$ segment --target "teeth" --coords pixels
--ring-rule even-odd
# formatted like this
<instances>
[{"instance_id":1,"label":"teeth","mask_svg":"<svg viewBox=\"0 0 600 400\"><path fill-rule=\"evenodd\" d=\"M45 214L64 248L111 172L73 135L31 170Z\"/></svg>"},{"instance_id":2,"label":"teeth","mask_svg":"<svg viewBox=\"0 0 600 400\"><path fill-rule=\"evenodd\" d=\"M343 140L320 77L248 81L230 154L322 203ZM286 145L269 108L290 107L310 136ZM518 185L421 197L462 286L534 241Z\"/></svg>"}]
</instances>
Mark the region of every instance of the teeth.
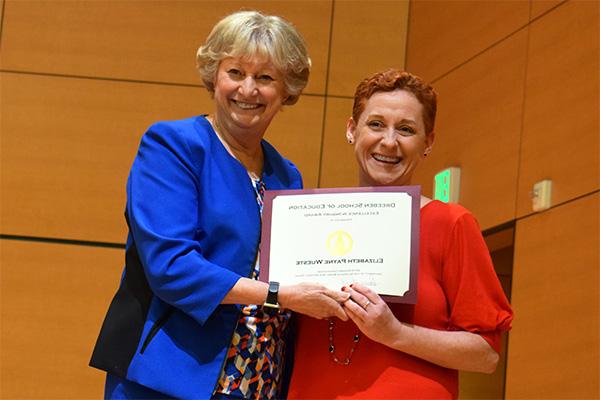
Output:
<instances>
[{"instance_id":1,"label":"teeth","mask_svg":"<svg viewBox=\"0 0 600 400\"><path fill-rule=\"evenodd\" d=\"M245 103L236 101L237 106L238 106L243 109L254 109L259 108L260 105L258 104Z\"/></svg>"},{"instance_id":2,"label":"teeth","mask_svg":"<svg viewBox=\"0 0 600 400\"><path fill-rule=\"evenodd\" d=\"M400 162L401 158L399 157L386 156L379 154L373 154L372 156L378 161L388 163L395 163L393 164Z\"/></svg>"}]
</instances>

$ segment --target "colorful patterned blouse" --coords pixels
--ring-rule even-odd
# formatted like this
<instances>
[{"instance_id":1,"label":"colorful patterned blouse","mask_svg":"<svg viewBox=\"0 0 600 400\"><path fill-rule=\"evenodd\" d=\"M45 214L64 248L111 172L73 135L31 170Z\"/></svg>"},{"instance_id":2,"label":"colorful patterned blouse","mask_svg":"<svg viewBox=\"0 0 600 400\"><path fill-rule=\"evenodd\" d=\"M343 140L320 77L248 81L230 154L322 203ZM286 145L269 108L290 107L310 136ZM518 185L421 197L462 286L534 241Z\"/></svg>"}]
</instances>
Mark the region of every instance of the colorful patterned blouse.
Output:
<instances>
[{"instance_id":1,"label":"colorful patterned blouse","mask_svg":"<svg viewBox=\"0 0 600 400\"><path fill-rule=\"evenodd\" d=\"M283 368L285 344L284 334L287 327L291 312L265 308L259 305L247 305L242 308L242 312L236 328L218 384L216 392L239 398L250 399L266 399L277 398L280 385L280 380ZM262 216L263 200L265 185L260 179L252 180L260 211ZM251 278L258 279L260 270L258 253Z\"/></svg>"}]
</instances>

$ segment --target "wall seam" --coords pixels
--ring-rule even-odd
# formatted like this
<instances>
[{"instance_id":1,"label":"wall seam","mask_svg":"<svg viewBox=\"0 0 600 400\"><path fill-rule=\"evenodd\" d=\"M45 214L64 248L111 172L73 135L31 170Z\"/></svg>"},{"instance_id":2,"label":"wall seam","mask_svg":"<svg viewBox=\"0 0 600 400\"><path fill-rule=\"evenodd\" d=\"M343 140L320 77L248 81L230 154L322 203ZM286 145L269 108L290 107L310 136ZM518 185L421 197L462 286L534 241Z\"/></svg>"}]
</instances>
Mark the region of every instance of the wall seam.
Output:
<instances>
[{"instance_id":1,"label":"wall seam","mask_svg":"<svg viewBox=\"0 0 600 400\"><path fill-rule=\"evenodd\" d=\"M324 147L327 112L327 106L329 95L328 91L329 85L330 72L332 48L333 30L335 6L335 0L332 0L331 4L330 23L328 51L326 69L326 75L323 100L323 112L321 132L319 163L317 173L317 187L320 187L323 168L323 163Z\"/></svg>"},{"instance_id":2,"label":"wall seam","mask_svg":"<svg viewBox=\"0 0 600 400\"><path fill-rule=\"evenodd\" d=\"M538 212L533 211L529 213L522 216L516 218L515 221L521 221L526 219L555 209L569 204L585 198L590 197L596 194L600 193L600 189L596 189L589 192L585 193L564 201L556 204L545 210Z\"/></svg>"},{"instance_id":3,"label":"wall seam","mask_svg":"<svg viewBox=\"0 0 600 400\"><path fill-rule=\"evenodd\" d=\"M1 11L0 26L0 52L2 48L3 36L3 29L5 21L6 1L7 0L3 0L5 1L2 1Z\"/></svg>"},{"instance_id":4,"label":"wall seam","mask_svg":"<svg viewBox=\"0 0 600 400\"><path fill-rule=\"evenodd\" d=\"M532 8L532 1L530 0L529 3L529 13L528 18L529 22L526 27L527 29L526 35L525 64L523 74L521 114L519 130L519 139L517 151L517 167L515 183L515 193L513 213L515 218L514 222L513 239L513 259L511 263L510 293L513 294L514 256L514 250L515 246L517 218L519 198L519 185L521 169L521 153L523 137L525 115L527 91L526 92L528 75L530 40L530 28ZM507 335L505 353L506 351L505 366L503 380L503 398L506 398L507 384L507 372L509 368L509 357L510 335Z\"/></svg>"},{"instance_id":5,"label":"wall seam","mask_svg":"<svg viewBox=\"0 0 600 400\"><path fill-rule=\"evenodd\" d=\"M507 40L518 33L522 30L528 28L532 22L536 21L557 8L567 3L569 1L567 0L558 4L532 19L531 16L531 2L529 13L528 22L507 35L481 50L472 56L467 58L467 59L451 68L446 72L435 78L431 80L432 84L438 81L447 76L458 69L501 43Z\"/></svg>"},{"instance_id":6,"label":"wall seam","mask_svg":"<svg viewBox=\"0 0 600 400\"><path fill-rule=\"evenodd\" d=\"M408 50L410 41L411 22L412 18L411 19L412 9L412 5L414 0L409 0L408 3L407 23L406 30L406 36L404 52L404 61L403 70L407 71L406 70L408 65L409 65L408 60L409 54Z\"/></svg>"},{"instance_id":7,"label":"wall seam","mask_svg":"<svg viewBox=\"0 0 600 400\"><path fill-rule=\"evenodd\" d=\"M131 83L152 85L180 87L197 88L205 88L205 86L201 84L183 83L160 81L141 80L122 78L93 76L53 73L47 72L27 71L7 69L0 69L0 73L6 73L18 75L27 75L59 78L66 79L81 79L86 80L109 81L119 83ZM302 96L317 97L322 97L324 94L314 93L302 93ZM349 96L333 96L331 97L350 98L353 98Z\"/></svg>"},{"instance_id":8,"label":"wall seam","mask_svg":"<svg viewBox=\"0 0 600 400\"><path fill-rule=\"evenodd\" d=\"M0 239L3 240L22 241L36 243L45 243L67 245L72 245L88 247L95 247L119 249L125 249L125 244L121 243L106 242L85 240L65 239L60 238L42 237L22 235L0 234Z\"/></svg>"}]
</instances>

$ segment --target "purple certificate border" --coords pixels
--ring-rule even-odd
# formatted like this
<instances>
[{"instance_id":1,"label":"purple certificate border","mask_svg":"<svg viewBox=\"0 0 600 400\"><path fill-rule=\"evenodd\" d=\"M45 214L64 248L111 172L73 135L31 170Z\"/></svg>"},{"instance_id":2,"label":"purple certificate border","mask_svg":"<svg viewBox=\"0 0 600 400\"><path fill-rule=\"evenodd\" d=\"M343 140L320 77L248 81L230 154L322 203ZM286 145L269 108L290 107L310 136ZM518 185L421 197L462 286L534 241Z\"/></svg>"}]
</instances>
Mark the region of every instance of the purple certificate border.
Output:
<instances>
[{"instance_id":1,"label":"purple certificate border","mask_svg":"<svg viewBox=\"0 0 600 400\"><path fill-rule=\"evenodd\" d=\"M288 196L312 194L360 193L365 192L387 192L406 193L410 195L412 200L411 245L409 289L403 296L380 295L386 302L397 303L416 304L417 300L417 290L419 255L420 205L420 186L382 186L377 187L335 188L329 188L294 190L282 190L266 191L264 197L261 234L260 255L260 270L259 279L265 282L269 282L269 272L272 214L272 204L274 199L279 196Z\"/></svg>"}]
</instances>

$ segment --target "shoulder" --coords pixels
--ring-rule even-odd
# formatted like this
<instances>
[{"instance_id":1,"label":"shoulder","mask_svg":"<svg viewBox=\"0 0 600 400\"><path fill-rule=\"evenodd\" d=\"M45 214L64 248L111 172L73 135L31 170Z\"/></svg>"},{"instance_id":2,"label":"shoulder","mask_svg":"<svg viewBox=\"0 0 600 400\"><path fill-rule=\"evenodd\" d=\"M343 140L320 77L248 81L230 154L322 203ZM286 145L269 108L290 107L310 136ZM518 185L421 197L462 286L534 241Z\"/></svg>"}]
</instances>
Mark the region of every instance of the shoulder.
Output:
<instances>
[{"instance_id":1,"label":"shoulder","mask_svg":"<svg viewBox=\"0 0 600 400\"><path fill-rule=\"evenodd\" d=\"M168 121L159 121L151 125L146 132L144 136L146 136L169 143L186 142L190 142L207 145L210 140L210 133L212 129L204 116L196 116L190 118Z\"/></svg>"},{"instance_id":2,"label":"shoulder","mask_svg":"<svg viewBox=\"0 0 600 400\"><path fill-rule=\"evenodd\" d=\"M475 219L471 212L460 204L450 203L446 203L436 200L434 200L427 204L422 210L422 217L425 222L453 226L458 222L464 219Z\"/></svg>"},{"instance_id":3,"label":"shoulder","mask_svg":"<svg viewBox=\"0 0 600 400\"><path fill-rule=\"evenodd\" d=\"M267 175L277 175L284 188L291 188L295 189L302 188L302 178L298 169L294 163L284 157L269 143L265 139L262 142L265 159L265 166Z\"/></svg>"}]
</instances>

